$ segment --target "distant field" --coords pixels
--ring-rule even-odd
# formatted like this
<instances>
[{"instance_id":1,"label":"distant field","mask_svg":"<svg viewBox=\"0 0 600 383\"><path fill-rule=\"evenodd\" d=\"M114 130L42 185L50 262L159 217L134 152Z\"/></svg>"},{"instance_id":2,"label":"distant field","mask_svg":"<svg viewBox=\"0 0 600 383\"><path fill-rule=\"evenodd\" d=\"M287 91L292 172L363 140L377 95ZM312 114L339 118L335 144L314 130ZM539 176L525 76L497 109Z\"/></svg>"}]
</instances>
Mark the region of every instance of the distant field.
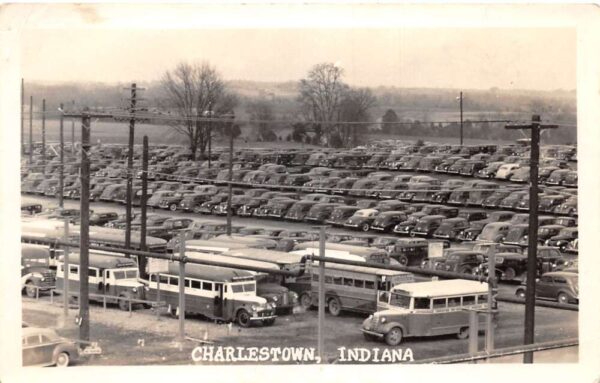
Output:
<instances>
[{"instance_id":1,"label":"distant field","mask_svg":"<svg viewBox=\"0 0 600 383\"><path fill-rule=\"evenodd\" d=\"M95 144L100 143L107 143L126 144L128 141L129 123L98 121L92 120L91 137L91 142ZM144 124L136 124L134 144L142 144L143 135L148 135L150 145L157 144L185 144L186 140L184 136L175 131L173 127ZM250 128L242 128L242 136L236 140L236 147L250 146L255 147L273 147L280 148L315 147L311 145L305 145L286 141L285 137L291 133L291 129L282 129L277 133L284 139L276 142L256 142L245 138L251 135ZM414 140L422 139L426 141L453 144L459 144L459 137L429 137L386 135L372 135L378 139L391 139ZM46 142L55 142L59 141L59 120L46 120ZM33 120L33 142L41 142L41 120ZM71 132L72 122L67 120L64 125L65 142L71 142ZM81 121L75 121L75 142L80 141ZM465 144L472 144L489 143L489 140L481 139L465 139ZM25 122L25 142L29 142L28 131L28 122ZM213 142L218 146L227 144L224 140Z\"/></svg>"}]
</instances>

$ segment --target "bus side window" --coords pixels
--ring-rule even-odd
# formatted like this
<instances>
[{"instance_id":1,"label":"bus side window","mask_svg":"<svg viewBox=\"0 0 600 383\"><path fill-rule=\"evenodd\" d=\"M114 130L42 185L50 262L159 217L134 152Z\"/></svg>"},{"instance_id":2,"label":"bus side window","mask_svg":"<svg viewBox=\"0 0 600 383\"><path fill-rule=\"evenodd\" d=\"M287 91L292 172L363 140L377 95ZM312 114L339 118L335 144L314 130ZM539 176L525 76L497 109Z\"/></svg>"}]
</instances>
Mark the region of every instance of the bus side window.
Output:
<instances>
[{"instance_id":1,"label":"bus side window","mask_svg":"<svg viewBox=\"0 0 600 383\"><path fill-rule=\"evenodd\" d=\"M156 274L150 274L149 279L150 282L156 282Z\"/></svg>"},{"instance_id":2,"label":"bus side window","mask_svg":"<svg viewBox=\"0 0 600 383\"><path fill-rule=\"evenodd\" d=\"M369 280L365 281L365 288L368 289L373 289L375 288L375 284L374 281L367 281Z\"/></svg>"},{"instance_id":3,"label":"bus side window","mask_svg":"<svg viewBox=\"0 0 600 383\"><path fill-rule=\"evenodd\" d=\"M319 275L317 274L313 274L312 276L312 280L316 282L320 281L319 280Z\"/></svg>"},{"instance_id":4,"label":"bus side window","mask_svg":"<svg viewBox=\"0 0 600 383\"><path fill-rule=\"evenodd\" d=\"M342 277L334 277L333 279L333 283L336 285L342 285Z\"/></svg>"},{"instance_id":5,"label":"bus side window","mask_svg":"<svg viewBox=\"0 0 600 383\"><path fill-rule=\"evenodd\" d=\"M414 301L414 309L430 309L431 300L428 298L415 298Z\"/></svg>"},{"instance_id":6,"label":"bus side window","mask_svg":"<svg viewBox=\"0 0 600 383\"><path fill-rule=\"evenodd\" d=\"M191 280L191 285L189 286L193 289L200 289L201 287L201 282L196 280Z\"/></svg>"},{"instance_id":7,"label":"bus side window","mask_svg":"<svg viewBox=\"0 0 600 383\"><path fill-rule=\"evenodd\" d=\"M333 278L330 276L325 276L325 283L328 284L332 284L333 282Z\"/></svg>"},{"instance_id":8,"label":"bus side window","mask_svg":"<svg viewBox=\"0 0 600 383\"><path fill-rule=\"evenodd\" d=\"M461 297L450 297L452 298L448 298L448 307L457 307L461 305Z\"/></svg>"},{"instance_id":9,"label":"bus side window","mask_svg":"<svg viewBox=\"0 0 600 383\"><path fill-rule=\"evenodd\" d=\"M212 291L213 289L213 284L210 282L202 282L202 290Z\"/></svg>"},{"instance_id":10,"label":"bus side window","mask_svg":"<svg viewBox=\"0 0 600 383\"><path fill-rule=\"evenodd\" d=\"M188 289L191 285L191 280L186 278L184 281L185 285L185 287L188 287Z\"/></svg>"},{"instance_id":11,"label":"bus side window","mask_svg":"<svg viewBox=\"0 0 600 383\"><path fill-rule=\"evenodd\" d=\"M217 291L218 292L222 285L221 283L215 283L214 286L214 291Z\"/></svg>"},{"instance_id":12,"label":"bus side window","mask_svg":"<svg viewBox=\"0 0 600 383\"><path fill-rule=\"evenodd\" d=\"M474 305L475 303L476 298L473 294L473 296L463 296L462 299L462 304L463 306L467 306Z\"/></svg>"},{"instance_id":13,"label":"bus side window","mask_svg":"<svg viewBox=\"0 0 600 383\"><path fill-rule=\"evenodd\" d=\"M383 291L389 291L389 282L378 282L378 290Z\"/></svg>"},{"instance_id":14,"label":"bus side window","mask_svg":"<svg viewBox=\"0 0 600 383\"><path fill-rule=\"evenodd\" d=\"M487 295L481 294L483 295L478 295L478 304L487 304L488 302Z\"/></svg>"},{"instance_id":15,"label":"bus side window","mask_svg":"<svg viewBox=\"0 0 600 383\"><path fill-rule=\"evenodd\" d=\"M94 268L90 268L88 272L89 272L89 277L97 277L98 274L98 270Z\"/></svg>"},{"instance_id":16,"label":"bus side window","mask_svg":"<svg viewBox=\"0 0 600 383\"><path fill-rule=\"evenodd\" d=\"M352 287L354 284L354 280L349 278L343 278L343 282L344 286Z\"/></svg>"},{"instance_id":17,"label":"bus side window","mask_svg":"<svg viewBox=\"0 0 600 383\"><path fill-rule=\"evenodd\" d=\"M163 284L168 284L168 279L169 279L167 275L160 275L160 283Z\"/></svg>"},{"instance_id":18,"label":"bus side window","mask_svg":"<svg viewBox=\"0 0 600 383\"><path fill-rule=\"evenodd\" d=\"M433 299L433 309L444 309L447 307L446 304L446 299L444 298L440 298L436 299Z\"/></svg>"},{"instance_id":19,"label":"bus side window","mask_svg":"<svg viewBox=\"0 0 600 383\"><path fill-rule=\"evenodd\" d=\"M169 279L169 284L171 285L178 286L178 277L170 276Z\"/></svg>"},{"instance_id":20,"label":"bus side window","mask_svg":"<svg viewBox=\"0 0 600 383\"><path fill-rule=\"evenodd\" d=\"M364 286L364 281L362 280L354 280L354 287L361 288L365 287Z\"/></svg>"},{"instance_id":21,"label":"bus side window","mask_svg":"<svg viewBox=\"0 0 600 383\"><path fill-rule=\"evenodd\" d=\"M69 273L72 274L78 275L78 266L74 265L75 266L69 266Z\"/></svg>"}]
</instances>

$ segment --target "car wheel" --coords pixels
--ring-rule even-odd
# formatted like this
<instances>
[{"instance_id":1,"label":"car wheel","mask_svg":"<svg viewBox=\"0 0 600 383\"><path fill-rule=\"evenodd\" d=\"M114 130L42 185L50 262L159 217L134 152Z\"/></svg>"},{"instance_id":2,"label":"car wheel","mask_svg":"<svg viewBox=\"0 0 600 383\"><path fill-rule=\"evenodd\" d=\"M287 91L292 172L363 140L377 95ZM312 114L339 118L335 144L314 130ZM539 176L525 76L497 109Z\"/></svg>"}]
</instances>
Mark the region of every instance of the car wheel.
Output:
<instances>
[{"instance_id":1,"label":"car wheel","mask_svg":"<svg viewBox=\"0 0 600 383\"><path fill-rule=\"evenodd\" d=\"M70 362L70 358L68 353L64 352L62 352L57 355L56 360L55 362L57 367L66 367L68 366Z\"/></svg>"},{"instance_id":2,"label":"car wheel","mask_svg":"<svg viewBox=\"0 0 600 383\"><path fill-rule=\"evenodd\" d=\"M365 232L369 231L370 227L371 226L367 223L363 223L361 226L361 230L364 232Z\"/></svg>"},{"instance_id":3,"label":"car wheel","mask_svg":"<svg viewBox=\"0 0 600 383\"><path fill-rule=\"evenodd\" d=\"M567 294L563 293L559 293L557 299L558 302L562 304L566 304L569 303L569 298Z\"/></svg>"},{"instance_id":4,"label":"car wheel","mask_svg":"<svg viewBox=\"0 0 600 383\"><path fill-rule=\"evenodd\" d=\"M329 300L328 305L328 310L331 315L335 316L339 316L341 311L341 304L339 300L339 299L334 297Z\"/></svg>"},{"instance_id":5,"label":"car wheel","mask_svg":"<svg viewBox=\"0 0 600 383\"><path fill-rule=\"evenodd\" d=\"M31 298L35 298L36 296L36 289L34 284L30 281L26 283L25 290L26 295Z\"/></svg>"},{"instance_id":6,"label":"car wheel","mask_svg":"<svg viewBox=\"0 0 600 383\"><path fill-rule=\"evenodd\" d=\"M389 331L385 335L385 343L391 346L396 346L400 344L403 338L402 329L398 327L394 327Z\"/></svg>"},{"instance_id":7,"label":"car wheel","mask_svg":"<svg viewBox=\"0 0 600 383\"><path fill-rule=\"evenodd\" d=\"M461 328L460 328L458 333L457 334L457 338L460 339L467 339L469 336L469 327L463 327Z\"/></svg>"},{"instance_id":8,"label":"car wheel","mask_svg":"<svg viewBox=\"0 0 600 383\"><path fill-rule=\"evenodd\" d=\"M177 204L171 204L170 206L169 204L169 209L172 211L176 211L177 209Z\"/></svg>"},{"instance_id":9,"label":"car wheel","mask_svg":"<svg viewBox=\"0 0 600 383\"><path fill-rule=\"evenodd\" d=\"M242 327L246 328L250 326L251 321L250 318L250 314L245 310L243 309L239 311L238 312L236 316L237 323Z\"/></svg>"},{"instance_id":10,"label":"car wheel","mask_svg":"<svg viewBox=\"0 0 600 383\"><path fill-rule=\"evenodd\" d=\"M312 299L309 293L303 293L300 297L299 299L300 303L301 306L306 309L310 308L312 304Z\"/></svg>"},{"instance_id":11,"label":"car wheel","mask_svg":"<svg viewBox=\"0 0 600 383\"><path fill-rule=\"evenodd\" d=\"M518 289L515 293L515 294L518 298L525 299L526 295L525 290L523 289Z\"/></svg>"},{"instance_id":12,"label":"car wheel","mask_svg":"<svg viewBox=\"0 0 600 383\"><path fill-rule=\"evenodd\" d=\"M407 266L408 264L408 259L406 255L401 255L398 259L399 264L403 266Z\"/></svg>"}]
</instances>

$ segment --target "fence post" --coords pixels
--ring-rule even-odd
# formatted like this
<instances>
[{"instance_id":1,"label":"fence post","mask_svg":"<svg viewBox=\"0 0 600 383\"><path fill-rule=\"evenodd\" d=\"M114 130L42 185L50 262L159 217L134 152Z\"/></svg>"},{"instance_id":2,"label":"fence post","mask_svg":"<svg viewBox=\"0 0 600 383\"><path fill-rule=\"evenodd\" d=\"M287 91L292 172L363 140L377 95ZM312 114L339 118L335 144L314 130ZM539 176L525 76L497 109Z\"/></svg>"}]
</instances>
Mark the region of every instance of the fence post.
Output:
<instances>
[{"instance_id":1,"label":"fence post","mask_svg":"<svg viewBox=\"0 0 600 383\"><path fill-rule=\"evenodd\" d=\"M63 305L63 314L65 318L65 323L67 322L66 319L68 317L69 303L69 247L65 245L64 249L63 262L63 292L64 296ZM64 218L64 241L68 243L69 237L69 222L68 218Z\"/></svg>"},{"instance_id":2,"label":"fence post","mask_svg":"<svg viewBox=\"0 0 600 383\"><path fill-rule=\"evenodd\" d=\"M103 298L103 311L106 311L107 302L106 301L106 296L104 293Z\"/></svg>"},{"instance_id":3,"label":"fence post","mask_svg":"<svg viewBox=\"0 0 600 383\"><path fill-rule=\"evenodd\" d=\"M185 273L185 249L186 245L185 234L181 231L179 235L180 236L179 255L180 255L179 266L179 305L178 309L179 313L179 340L182 344L185 339Z\"/></svg>"},{"instance_id":4,"label":"fence post","mask_svg":"<svg viewBox=\"0 0 600 383\"><path fill-rule=\"evenodd\" d=\"M478 343L479 321L479 313L473 310L469 312L469 346L468 350L469 354L474 354L478 352Z\"/></svg>"},{"instance_id":5,"label":"fence post","mask_svg":"<svg viewBox=\"0 0 600 383\"><path fill-rule=\"evenodd\" d=\"M494 347L494 320L493 315L496 308L494 299L496 290L495 256L493 253L488 256L488 311L486 317L486 350L489 354L493 351Z\"/></svg>"},{"instance_id":6,"label":"fence post","mask_svg":"<svg viewBox=\"0 0 600 383\"><path fill-rule=\"evenodd\" d=\"M325 312L324 313L326 304L325 299L324 283L325 275L325 262L321 260L319 262L319 275L318 308L318 344L319 356L321 360L321 364L325 362L324 338ZM325 257L325 237L326 239L325 231L326 227L321 225L320 230L319 255L321 257Z\"/></svg>"}]
</instances>

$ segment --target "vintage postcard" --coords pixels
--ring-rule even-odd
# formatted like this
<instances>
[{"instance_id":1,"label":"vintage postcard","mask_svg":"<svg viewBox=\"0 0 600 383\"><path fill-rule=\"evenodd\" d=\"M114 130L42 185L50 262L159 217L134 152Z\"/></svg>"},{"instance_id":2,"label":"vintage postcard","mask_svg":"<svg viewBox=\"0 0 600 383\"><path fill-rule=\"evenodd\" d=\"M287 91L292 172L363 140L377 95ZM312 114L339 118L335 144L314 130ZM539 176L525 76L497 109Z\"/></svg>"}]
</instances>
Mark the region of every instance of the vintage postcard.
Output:
<instances>
[{"instance_id":1,"label":"vintage postcard","mask_svg":"<svg viewBox=\"0 0 600 383\"><path fill-rule=\"evenodd\" d=\"M191 3L63 4L7 4L0 6L1 90L1 234L4 253L1 258L0 379L4 382L79 379L88 381L189 379L235 381L327 379L333 381L430 380L599 381L596 237L598 233L600 44L599 7L589 4L332 4Z\"/></svg>"}]
</instances>

